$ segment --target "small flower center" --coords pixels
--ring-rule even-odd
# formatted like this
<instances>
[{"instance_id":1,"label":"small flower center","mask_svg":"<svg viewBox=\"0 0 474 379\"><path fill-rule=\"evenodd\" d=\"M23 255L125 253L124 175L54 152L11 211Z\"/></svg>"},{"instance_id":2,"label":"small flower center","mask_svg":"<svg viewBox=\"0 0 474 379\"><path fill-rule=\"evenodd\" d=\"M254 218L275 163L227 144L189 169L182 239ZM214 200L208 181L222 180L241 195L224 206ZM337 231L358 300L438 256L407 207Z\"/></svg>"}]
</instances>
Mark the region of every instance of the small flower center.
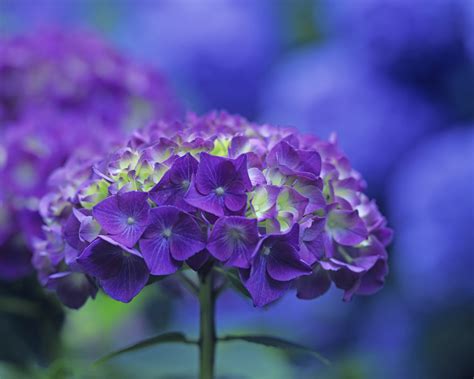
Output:
<instances>
[{"instance_id":1,"label":"small flower center","mask_svg":"<svg viewBox=\"0 0 474 379\"><path fill-rule=\"evenodd\" d=\"M134 224L136 220L132 217L128 217L127 219L127 223L128 225L132 225Z\"/></svg>"},{"instance_id":2,"label":"small flower center","mask_svg":"<svg viewBox=\"0 0 474 379\"><path fill-rule=\"evenodd\" d=\"M215 193L219 196L220 196L224 195L225 191L226 190L222 187L218 187L215 189Z\"/></svg>"},{"instance_id":3,"label":"small flower center","mask_svg":"<svg viewBox=\"0 0 474 379\"><path fill-rule=\"evenodd\" d=\"M171 237L172 233L171 229L169 228L165 228L162 233L162 235L166 238L167 238Z\"/></svg>"},{"instance_id":4,"label":"small flower center","mask_svg":"<svg viewBox=\"0 0 474 379\"><path fill-rule=\"evenodd\" d=\"M242 233L239 229L235 228L233 228L229 230L229 235L232 240L237 241L235 240L240 240L242 237Z\"/></svg>"},{"instance_id":5,"label":"small flower center","mask_svg":"<svg viewBox=\"0 0 474 379\"><path fill-rule=\"evenodd\" d=\"M262 250L262 254L266 256L270 255L271 251L271 248L267 246L264 246Z\"/></svg>"},{"instance_id":6,"label":"small flower center","mask_svg":"<svg viewBox=\"0 0 474 379\"><path fill-rule=\"evenodd\" d=\"M183 180L181 184L183 189L188 189L190 184L190 181L188 180Z\"/></svg>"}]
</instances>

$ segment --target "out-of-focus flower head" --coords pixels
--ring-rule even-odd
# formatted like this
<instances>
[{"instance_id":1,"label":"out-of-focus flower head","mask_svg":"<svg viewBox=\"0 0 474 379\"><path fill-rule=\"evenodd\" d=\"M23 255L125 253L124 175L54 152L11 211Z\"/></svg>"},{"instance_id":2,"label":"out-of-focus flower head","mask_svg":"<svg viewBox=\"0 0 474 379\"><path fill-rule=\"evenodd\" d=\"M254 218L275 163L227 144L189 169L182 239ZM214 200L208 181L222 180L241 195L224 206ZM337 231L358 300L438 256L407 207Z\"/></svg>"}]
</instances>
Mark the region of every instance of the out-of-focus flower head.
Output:
<instances>
[{"instance_id":1,"label":"out-of-focus flower head","mask_svg":"<svg viewBox=\"0 0 474 379\"><path fill-rule=\"evenodd\" d=\"M388 269L386 249L392 234L374 202L364 194L365 183L333 140L325 141L287 129L251 123L241 117L218 112L200 117L192 114L182 123L158 123L135 133L129 141L113 153L91 165L72 163L53 176L57 187L41 200L41 212L47 237L36 242L34 261L43 284L52 287L58 277L64 280L74 274L78 287L62 299L69 305L76 306L95 293L96 284L115 300L130 302L154 276L170 275L181 269L185 264L198 271L221 265L226 269L239 269L241 281L258 307L277 301L290 287L296 287L298 298L309 299L323 295L333 283L344 291L344 299L348 300L355 294L372 294L382 287Z\"/></svg>"},{"instance_id":2,"label":"out-of-focus flower head","mask_svg":"<svg viewBox=\"0 0 474 379\"><path fill-rule=\"evenodd\" d=\"M336 2L326 1L316 9L316 18L325 24L326 33L355 54L363 55L369 63L386 73L392 78L409 85L418 90L443 108L455 119L472 119L473 115L472 103L474 80L474 74L469 49L472 38L472 0L423 0L414 2L409 0L368 0L356 1L345 0Z\"/></svg>"},{"instance_id":3,"label":"out-of-focus flower head","mask_svg":"<svg viewBox=\"0 0 474 379\"><path fill-rule=\"evenodd\" d=\"M132 9L126 17L131 17L142 32L142 43L137 45L128 29L117 30L118 42L138 55L146 55L148 60L154 59L155 54L161 58L160 65L180 86L194 109L206 110L210 108L228 109L229 111L242 113L249 117L255 115L257 94L261 84L262 77L273 61L278 49L280 36L276 32L277 10L273 1L231 0L216 1L212 0L189 1L185 0L158 0L141 7L128 4Z\"/></svg>"},{"instance_id":4,"label":"out-of-focus flower head","mask_svg":"<svg viewBox=\"0 0 474 379\"><path fill-rule=\"evenodd\" d=\"M20 228L24 232L23 239L30 241L41 233L41 225L37 214L40 197L46 193L48 176L55 169L61 166L74 154L78 160L82 157L91 157L121 138L131 123L146 122L156 118L170 119L179 115L178 104L163 77L126 59L94 36L80 32L62 32L58 30L46 30L33 35L4 38L0 40L0 160L0 201L2 206L0 212L0 256L5 256L9 263L8 267L13 267L16 254L12 249L13 244L1 245L5 241L15 241L15 247L21 238L16 234ZM18 268L12 271L15 275L0 274L0 277L12 279L27 271L18 249Z\"/></svg>"},{"instance_id":5,"label":"out-of-focus flower head","mask_svg":"<svg viewBox=\"0 0 474 379\"><path fill-rule=\"evenodd\" d=\"M317 133L323 137L328 137L332 132L336 132L341 145L354 163L371 184L371 189L380 190L388 173L401 154L429 130L436 129L441 119L433 108L414 93L403 89L386 80L368 67L362 58L350 55L339 46L335 45L330 47L322 47L299 52L277 68L274 74L270 79L262 98L262 117L270 122L297 126L303 132Z\"/></svg>"},{"instance_id":6,"label":"out-of-focus flower head","mask_svg":"<svg viewBox=\"0 0 474 379\"><path fill-rule=\"evenodd\" d=\"M389 189L389 209L398 233L396 244L397 258L395 266L401 280L400 286L412 306L427 310L457 300L472 299L473 294L471 269L473 261L472 248L473 243L472 226L474 222L474 133L471 125L470 129L455 128L451 131L434 136L405 156L391 178ZM419 196L412 196L416 192Z\"/></svg>"},{"instance_id":7,"label":"out-of-focus flower head","mask_svg":"<svg viewBox=\"0 0 474 379\"><path fill-rule=\"evenodd\" d=\"M2 84L0 91L0 123L6 125L22 118L25 113L46 108L63 113L71 112L76 114L92 116L105 122L121 124L125 127L136 122L145 122L158 117L175 117L179 111L178 105L163 76L122 56L95 35L76 31L63 32L58 29L43 29L32 35L22 35L0 39L0 80Z\"/></svg>"}]
</instances>

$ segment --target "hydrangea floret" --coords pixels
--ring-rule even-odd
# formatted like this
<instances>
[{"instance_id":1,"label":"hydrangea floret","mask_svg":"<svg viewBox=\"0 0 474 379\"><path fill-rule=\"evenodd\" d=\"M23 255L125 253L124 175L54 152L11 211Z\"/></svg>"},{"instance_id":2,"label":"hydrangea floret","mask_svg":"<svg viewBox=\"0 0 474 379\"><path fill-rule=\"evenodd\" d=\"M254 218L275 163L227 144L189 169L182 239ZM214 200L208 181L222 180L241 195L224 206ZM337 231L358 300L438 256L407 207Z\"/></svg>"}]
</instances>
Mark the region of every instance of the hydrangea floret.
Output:
<instances>
[{"instance_id":1,"label":"hydrangea floret","mask_svg":"<svg viewBox=\"0 0 474 379\"><path fill-rule=\"evenodd\" d=\"M182 271L199 293L201 304L213 304L217 295L227 283L235 285L237 280L257 307L268 306L293 288L300 299L312 299L322 295L333 285L343 290L343 300L349 300L355 295L373 294L382 287L388 270L386 249L392 234L375 203L364 194L365 183L338 147L334 137L326 141L288 129L254 124L240 117L221 112L214 112L201 117L191 114L182 122L169 123L161 122L135 132L128 142L111 154L88 164L82 163L55 174L57 187L41 201L46 239L38 241L34 261L42 282L56 289L64 302L73 308L81 305L100 288L117 301L130 302L149 282ZM190 268L197 272L196 280L189 276ZM66 284L68 291L58 292Z\"/></svg>"}]
</instances>

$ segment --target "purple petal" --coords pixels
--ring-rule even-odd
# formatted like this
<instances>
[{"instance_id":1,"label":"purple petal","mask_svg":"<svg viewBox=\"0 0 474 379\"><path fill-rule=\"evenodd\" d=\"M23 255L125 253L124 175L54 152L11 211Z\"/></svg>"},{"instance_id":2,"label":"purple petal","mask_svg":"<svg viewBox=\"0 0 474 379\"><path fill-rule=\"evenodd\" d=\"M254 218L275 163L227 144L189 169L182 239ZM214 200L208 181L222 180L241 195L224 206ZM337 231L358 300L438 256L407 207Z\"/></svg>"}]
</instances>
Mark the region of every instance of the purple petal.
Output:
<instances>
[{"instance_id":1,"label":"purple petal","mask_svg":"<svg viewBox=\"0 0 474 379\"><path fill-rule=\"evenodd\" d=\"M386 259L379 259L371 269L362 276L359 286L356 291L356 294L366 295L370 295L375 293L380 290L383 286L385 282L385 278L388 273L388 267Z\"/></svg>"},{"instance_id":2,"label":"purple petal","mask_svg":"<svg viewBox=\"0 0 474 379\"><path fill-rule=\"evenodd\" d=\"M95 298L98 289L96 285L85 275L81 273L69 272L63 272L50 275L46 284L46 288L54 289L62 303L68 307L74 309L78 309L83 306L89 297Z\"/></svg>"},{"instance_id":3,"label":"purple petal","mask_svg":"<svg viewBox=\"0 0 474 379\"><path fill-rule=\"evenodd\" d=\"M184 197L196 172L198 163L196 159L190 154L188 153L182 157L177 158L170 169L165 174L158 184L150 191L150 198L158 205L174 205L186 211L192 211L196 209L184 201Z\"/></svg>"},{"instance_id":4,"label":"purple petal","mask_svg":"<svg viewBox=\"0 0 474 379\"><path fill-rule=\"evenodd\" d=\"M90 216L86 216L81 222L81 224L79 228L79 236L80 240L86 243L89 243L96 239L100 232L100 225Z\"/></svg>"},{"instance_id":5,"label":"purple petal","mask_svg":"<svg viewBox=\"0 0 474 379\"><path fill-rule=\"evenodd\" d=\"M258 243L258 234L257 221L248 219L244 217L232 216L220 218L214 226L210 236L207 248L212 255L219 260L225 262L230 265L241 268L248 268L250 259Z\"/></svg>"},{"instance_id":6,"label":"purple petal","mask_svg":"<svg viewBox=\"0 0 474 379\"><path fill-rule=\"evenodd\" d=\"M282 166L290 169L296 167L299 163L299 156L295 149L291 145L284 141L282 141L273 147L269 154L268 153L267 162L270 167L275 167Z\"/></svg>"},{"instance_id":7,"label":"purple petal","mask_svg":"<svg viewBox=\"0 0 474 379\"><path fill-rule=\"evenodd\" d=\"M258 307L262 307L280 298L289 287L289 282L281 282L274 280L267 274L266 263L266 259L259 255L253 259L250 270L241 270L241 277L244 285L252 297L254 306Z\"/></svg>"},{"instance_id":8,"label":"purple petal","mask_svg":"<svg viewBox=\"0 0 474 379\"><path fill-rule=\"evenodd\" d=\"M139 243L141 252L152 275L168 275L174 273L181 267L181 263L172 258L168 241L164 238L160 237L156 237L151 239L141 239Z\"/></svg>"},{"instance_id":9,"label":"purple petal","mask_svg":"<svg viewBox=\"0 0 474 379\"><path fill-rule=\"evenodd\" d=\"M148 193L133 191L111 196L98 204L93 209L93 215L105 231L116 241L128 247L134 246L147 226L148 222L148 215L150 207L147 201Z\"/></svg>"},{"instance_id":10,"label":"purple petal","mask_svg":"<svg viewBox=\"0 0 474 379\"><path fill-rule=\"evenodd\" d=\"M206 248L198 253L186 260L186 262L194 271L198 271L202 269L211 258L211 256Z\"/></svg>"},{"instance_id":11,"label":"purple petal","mask_svg":"<svg viewBox=\"0 0 474 379\"><path fill-rule=\"evenodd\" d=\"M327 226L336 242L340 243L341 245L352 246L356 245L367 239L368 233L363 221L359 216L357 211L343 210L333 210L328 214Z\"/></svg>"},{"instance_id":12,"label":"purple petal","mask_svg":"<svg viewBox=\"0 0 474 379\"><path fill-rule=\"evenodd\" d=\"M203 195L196 190L194 183L192 183L185 197L185 201L189 204L195 207L218 216L224 216L224 196L218 196L212 192L206 195Z\"/></svg>"},{"instance_id":13,"label":"purple petal","mask_svg":"<svg viewBox=\"0 0 474 379\"><path fill-rule=\"evenodd\" d=\"M349 301L357 289L360 283L361 274L353 272L346 268L343 268L337 271L331 271L330 274L332 281L335 283L336 287L344 290L344 294L343 299L345 301Z\"/></svg>"},{"instance_id":14,"label":"purple petal","mask_svg":"<svg viewBox=\"0 0 474 379\"><path fill-rule=\"evenodd\" d=\"M311 275L305 276L298 278L296 282L297 292L297 297L301 299L313 299L318 297L322 295L328 291L331 285L331 281L328 273L324 270L318 264Z\"/></svg>"},{"instance_id":15,"label":"purple petal","mask_svg":"<svg viewBox=\"0 0 474 379\"><path fill-rule=\"evenodd\" d=\"M237 172L238 174L239 181L243 184L245 190L247 191L251 191L252 189L252 184L249 176L248 169L248 160L247 158L248 154L243 154L233 161Z\"/></svg>"},{"instance_id":16,"label":"purple petal","mask_svg":"<svg viewBox=\"0 0 474 379\"><path fill-rule=\"evenodd\" d=\"M149 271L143 259L133 254L129 254L122 259L119 272L113 277L101 280L100 283L105 293L116 300L127 303L131 301L144 287L148 281L149 277Z\"/></svg>"},{"instance_id":17,"label":"purple petal","mask_svg":"<svg viewBox=\"0 0 474 379\"><path fill-rule=\"evenodd\" d=\"M325 226L326 220L323 218L315 217L312 219L312 223L310 227L305 229L302 234L300 250L300 255L304 258L307 263L312 264L317 260L321 260L324 256L325 248L324 240L325 234Z\"/></svg>"},{"instance_id":18,"label":"purple petal","mask_svg":"<svg viewBox=\"0 0 474 379\"><path fill-rule=\"evenodd\" d=\"M236 177L236 171L234 166L230 160L224 158L210 155L204 152L200 154L200 160L196 174L196 189L202 194L208 194L219 187L224 186L234 178Z\"/></svg>"},{"instance_id":19,"label":"purple petal","mask_svg":"<svg viewBox=\"0 0 474 379\"><path fill-rule=\"evenodd\" d=\"M79 231L81 224L77 217L75 213L71 213L63 227L62 232L65 240L67 244L76 250L81 251L88 245L79 238Z\"/></svg>"},{"instance_id":20,"label":"purple petal","mask_svg":"<svg viewBox=\"0 0 474 379\"><path fill-rule=\"evenodd\" d=\"M271 250L267 258L267 271L270 277L279 281L289 281L294 279L303 275L309 275L312 271L310 266L301 259L296 249L291 245L285 242L277 242L271 246ZM261 245L265 247L265 244Z\"/></svg>"},{"instance_id":21,"label":"purple petal","mask_svg":"<svg viewBox=\"0 0 474 379\"><path fill-rule=\"evenodd\" d=\"M233 212L243 211L247 203L247 195L243 194L235 194L229 193L224 196L224 203L227 209Z\"/></svg>"},{"instance_id":22,"label":"purple petal","mask_svg":"<svg viewBox=\"0 0 474 379\"><path fill-rule=\"evenodd\" d=\"M184 261L205 248L205 239L202 230L192 216L172 206L161 206L150 211L150 223L139 242L140 248L147 264L153 275L163 275L175 272L181 265L180 261Z\"/></svg>"},{"instance_id":23,"label":"purple petal","mask_svg":"<svg viewBox=\"0 0 474 379\"><path fill-rule=\"evenodd\" d=\"M102 239L98 238L87 247L84 250L77 259L77 263L81 266L85 273L100 279L106 279L117 275L120 270L123 257L123 250L118 246L109 243Z\"/></svg>"},{"instance_id":24,"label":"purple petal","mask_svg":"<svg viewBox=\"0 0 474 379\"><path fill-rule=\"evenodd\" d=\"M170 248L171 254L175 259L183 261L189 258L193 255L204 249L206 245L205 241L205 237L201 228L192 216L183 212L180 212L179 219L172 228L172 235L170 239Z\"/></svg>"}]
</instances>

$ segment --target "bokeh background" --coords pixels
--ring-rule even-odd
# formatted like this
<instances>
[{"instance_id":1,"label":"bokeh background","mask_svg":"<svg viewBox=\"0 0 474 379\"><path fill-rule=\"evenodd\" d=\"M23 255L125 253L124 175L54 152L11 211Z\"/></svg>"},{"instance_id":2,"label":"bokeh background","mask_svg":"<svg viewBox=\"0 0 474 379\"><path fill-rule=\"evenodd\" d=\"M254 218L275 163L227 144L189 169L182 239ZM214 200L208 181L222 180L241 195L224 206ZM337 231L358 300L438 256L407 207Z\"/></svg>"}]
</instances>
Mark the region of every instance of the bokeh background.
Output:
<instances>
[{"instance_id":1,"label":"bokeh background","mask_svg":"<svg viewBox=\"0 0 474 379\"><path fill-rule=\"evenodd\" d=\"M218 332L253 332L274 334L315 348L333 362L329 368L304 355L294 355L242 343L219 345L217 360L219 378L285 379L290 378L432 378L471 378L474 371L474 4L472 0L34 0L0 0L0 38L27 33L38 33L47 27L93 31L128 57L159 69L168 78L186 109L201 113L216 108L242 114L252 120L294 127L326 138L335 131L340 144L367 180L369 193L376 198L396 235L390 251L391 272L384 290L371 298L358 297L345 304L336 290L320 299L307 302L288 296L266 310L254 309L248 301L231 292L224 294L218 305ZM197 303L172 282L146 288L130 305L120 304L100 295L79 311L62 310L54 296L43 291L33 276L20 281L0 282L0 378L192 378L197 366L197 352L190 346L163 345L115 359L101 369L90 368L90 363L105 353L160 332L181 329L195 336L197 332Z\"/></svg>"}]
</instances>

